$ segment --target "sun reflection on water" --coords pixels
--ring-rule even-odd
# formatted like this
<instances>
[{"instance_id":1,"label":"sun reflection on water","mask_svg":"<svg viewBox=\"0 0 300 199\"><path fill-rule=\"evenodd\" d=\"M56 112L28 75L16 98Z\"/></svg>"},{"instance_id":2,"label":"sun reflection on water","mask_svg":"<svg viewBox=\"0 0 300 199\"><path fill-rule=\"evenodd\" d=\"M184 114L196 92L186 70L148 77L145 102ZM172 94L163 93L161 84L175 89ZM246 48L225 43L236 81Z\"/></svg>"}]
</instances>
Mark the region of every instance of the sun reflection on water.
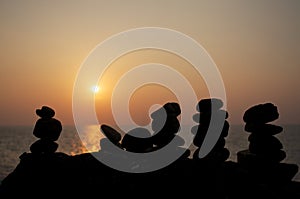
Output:
<instances>
[{"instance_id":1,"label":"sun reflection on water","mask_svg":"<svg viewBox=\"0 0 300 199\"><path fill-rule=\"evenodd\" d=\"M75 142L72 143L71 148L70 155L73 155L85 153L98 151L100 150L100 146L99 144L101 139L105 137L104 136L100 131L99 125L91 125L89 126L81 127L77 128L78 137L80 140L79 144Z\"/></svg>"}]
</instances>

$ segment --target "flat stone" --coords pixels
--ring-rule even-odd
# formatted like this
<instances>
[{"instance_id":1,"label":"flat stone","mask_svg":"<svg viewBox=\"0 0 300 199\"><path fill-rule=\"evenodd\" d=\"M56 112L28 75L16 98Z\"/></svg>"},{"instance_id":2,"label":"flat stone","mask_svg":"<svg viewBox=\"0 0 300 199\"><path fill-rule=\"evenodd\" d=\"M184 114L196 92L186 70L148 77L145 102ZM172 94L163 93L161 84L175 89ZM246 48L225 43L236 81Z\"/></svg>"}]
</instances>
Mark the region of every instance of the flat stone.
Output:
<instances>
[{"instance_id":1,"label":"flat stone","mask_svg":"<svg viewBox=\"0 0 300 199\"><path fill-rule=\"evenodd\" d=\"M161 131L157 133L152 136L152 142L157 148L161 148L165 146L171 142L176 136L176 133L172 133L171 131L171 133L166 131Z\"/></svg>"},{"instance_id":2,"label":"flat stone","mask_svg":"<svg viewBox=\"0 0 300 199\"><path fill-rule=\"evenodd\" d=\"M36 109L36 114L42 118L47 119L54 117L55 113L55 111L51 108L47 106L42 106L42 108L40 109Z\"/></svg>"},{"instance_id":3,"label":"flat stone","mask_svg":"<svg viewBox=\"0 0 300 199\"><path fill-rule=\"evenodd\" d=\"M34 134L37 138L46 139L52 141L56 141L59 137L61 133L62 129L62 125L60 121L54 118L46 119L45 119L41 118L43 119L38 119L34 127L33 132L33 136Z\"/></svg>"},{"instance_id":4,"label":"flat stone","mask_svg":"<svg viewBox=\"0 0 300 199\"><path fill-rule=\"evenodd\" d=\"M206 133L197 133L193 140L193 144L198 147L201 147L204 140L206 136ZM219 137L218 141L215 144L214 148L223 148L225 145L225 139L223 137Z\"/></svg>"},{"instance_id":5,"label":"flat stone","mask_svg":"<svg viewBox=\"0 0 300 199\"><path fill-rule=\"evenodd\" d=\"M198 123L206 123L206 124L210 122L212 115L212 113L210 112L200 112L202 113L197 113L193 115L193 120ZM228 118L228 112L224 110L217 110L213 112L214 121L222 121Z\"/></svg>"},{"instance_id":6,"label":"flat stone","mask_svg":"<svg viewBox=\"0 0 300 199\"><path fill-rule=\"evenodd\" d=\"M224 105L222 100L221 99L213 98L209 98L207 99L203 99L199 101L196 107L196 110L199 112L211 112L212 110L214 111L220 109Z\"/></svg>"},{"instance_id":7,"label":"flat stone","mask_svg":"<svg viewBox=\"0 0 300 199\"><path fill-rule=\"evenodd\" d=\"M118 131L111 127L107 125L103 124L104 125L100 125L102 126L100 127L103 133L112 143L116 144L120 142L122 138L121 134Z\"/></svg>"},{"instance_id":8,"label":"flat stone","mask_svg":"<svg viewBox=\"0 0 300 199\"><path fill-rule=\"evenodd\" d=\"M281 133L283 130L284 129L280 126L275 125L271 124L257 124L247 123L244 128L245 131L248 132L259 134L268 135L275 135Z\"/></svg>"},{"instance_id":9,"label":"flat stone","mask_svg":"<svg viewBox=\"0 0 300 199\"><path fill-rule=\"evenodd\" d=\"M257 154L250 152L250 150L246 149L248 150L244 150L237 152L237 162L247 168L257 168L270 167L270 165L278 164L278 163L286 158L286 154L285 152L281 150L275 151L271 153L265 153Z\"/></svg>"},{"instance_id":10,"label":"flat stone","mask_svg":"<svg viewBox=\"0 0 300 199\"><path fill-rule=\"evenodd\" d=\"M270 103L266 103L262 104L259 104L252 107L246 110L243 116L243 118L244 122L249 123L258 123L262 124L263 123L267 123L275 120L279 118L279 114L277 108L274 104Z\"/></svg>"},{"instance_id":11,"label":"flat stone","mask_svg":"<svg viewBox=\"0 0 300 199\"><path fill-rule=\"evenodd\" d=\"M55 153L56 149L57 151L58 145L58 144L52 141L40 139L35 142L30 146L30 150L32 153L39 154L43 154L43 153L47 154L51 153Z\"/></svg>"},{"instance_id":12,"label":"flat stone","mask_svg":"<svg viewBox=\"0 0 300 199\"><path fill-rule=\"evenodd\" d=\"M152 141L154 142L154 147L153 151L160 149L168 144L169 144L168 148L169 147L175 148L171 150L177 150L178 148L181 149L185 149L182 147L185 143L185 140L181 137L177 135L175 135L175 136L167 138L165 138L160 140L156 140ZM186 148L185 150L187 150Z\"/></svg>"},{"instance_id":13,"label":"flat stone","mask_svg":"<svg viewBox=\"0 0 300 199\"><path fill-rule=\"evenodd\" d=\"M191 128L191 133L195 135L199 133L200 134L206 134L206 132L208 131L208 127L209 129L210 127L212 132L216 132L217 131L217 127L212 125L213 126L206 125L202 125L202 124L200 125L196 125ZM224 121L224 123L221 134L220 133L220 137L227 137L228 135L229 129L229 125L228 121Z\"/></svg>"},{"instance_id":14,"label":"flat stone","mask_svg":"<svg viewBox=\"0 0 300 199\"><path fill-rule=\"evenodd\" d=\"M277 151L283 148L283 146L279 139L273 136L262 136L254 134L251 134L248 138L249 144L249 148L250 152L255 153L266 153L270 152Z\"/></svg>"},{"instance_id":15,"label":"flat stone","mask_svg":"<svg viewBox=\"0 0 300 199\"><path fill-rule=\"evenodd\" d=\"M213 150L204 157L203 158L199 158L199 154L200 148L197 148L193 154L193 159L211 163L213 164L218 163L216 164L221 163L225 161L229 158L230 154L230 151L226 148L224 148L220 150ZM211 165L214 166L216 165Z\"/></svg>"}]
</instances>

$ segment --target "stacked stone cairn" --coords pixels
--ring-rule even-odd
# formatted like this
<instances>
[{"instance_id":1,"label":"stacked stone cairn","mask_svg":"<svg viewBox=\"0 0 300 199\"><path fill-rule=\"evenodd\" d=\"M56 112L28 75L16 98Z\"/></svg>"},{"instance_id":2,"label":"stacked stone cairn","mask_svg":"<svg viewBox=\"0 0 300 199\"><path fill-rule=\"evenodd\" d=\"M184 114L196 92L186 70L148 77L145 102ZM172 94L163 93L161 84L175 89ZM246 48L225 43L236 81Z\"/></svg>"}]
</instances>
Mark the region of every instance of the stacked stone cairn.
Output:
<instances>
[{"instance_id":1,"label":"stacked stone cairn","mask_svg":"<svg viewBox=\"0 0 300 199\"><path fill-rule=\"evenodd\" d=\"M223 106L223 101L219 99L215 98L210 98L206 99L201 99L197 105L196 110L200 113L198 113L193 116L193 120L200 124L192 127L192 132L195 136L194 135L193 143L197 148L193 154L193 159L198 160L204 163L211 165L217 165L223 162L228 158L230 154L229 150L225 146L225 138L227 137L229 128L229 124L226 120L228 117L228 112L221 109ZM218 137L216 143L209 153L203 158L199 158L199 152L206 136L207 136L208 131L215 134L213 135ZM212 114L214 119L213 118L214 123L210 122Z\"/></svg>"},{"instance_id":2,"label":"stacked stone cairn","mask_svg":"<svg viewBox=\"0 0 300 199\"><path fill-rule=\"evenodd\" d=\"M39 119L38 119L36 123L33 131L33 135L37 137L38 138L40 138L30 146L30 151L34 154L50 154L55 153L58 147L58 144L54 141L57 141L60 135L62 130L62 126L60 121L54 118L55 112L53 109L47 106L42 106L42 108L40 109L36 109L36 114L41 118Z\"/></svg>"},{"instance_id":3,"label":"stacked stone cairn","mask_svg":"<svg viewBox=\"0 0 300 199\"><path fill-rule=\"evenodd\" d=\"M161 148L167 146L165 145L171 144L171 147L174 147L174 151L177 150L185 150L181 157L184 158L184 157L188 157L190 155L190 151L181 147L185 143L184 139L177 135L177 134L180 129L180 123L178 119L178 117L181 113L181 109L178 103L174 102L169 102L167 103L166 103L160 108L155 111L150 115L152 119L152 129L154 133L152 137L152 141L154 149L155 150L161 149Z\"/></svg>"},{"instance_id":4,"label":"stacked stone cairn","mask_svg":"<svg viewBox=\"0 0 300 199\"><path fill-rule=\"evenodd\" d=\"M265 103L263 104L259 104L252 107L245 111L243 118L244 122L246 123L244 129L245 131L250 133L249 138L248 136L249 146L247 150L239 151L237 154L237 159L239 164L250 171L252 177L256 180L263 182L278 183L282 183L290 181L298 171L298 166L294 164L279 163L286 158L286 154L283 150L283 146L281 142L275 136L283 131L283 127L269 123L279 118L279 114L277 108L274 104L270 103Z\"/></svg>"}]
</instances>

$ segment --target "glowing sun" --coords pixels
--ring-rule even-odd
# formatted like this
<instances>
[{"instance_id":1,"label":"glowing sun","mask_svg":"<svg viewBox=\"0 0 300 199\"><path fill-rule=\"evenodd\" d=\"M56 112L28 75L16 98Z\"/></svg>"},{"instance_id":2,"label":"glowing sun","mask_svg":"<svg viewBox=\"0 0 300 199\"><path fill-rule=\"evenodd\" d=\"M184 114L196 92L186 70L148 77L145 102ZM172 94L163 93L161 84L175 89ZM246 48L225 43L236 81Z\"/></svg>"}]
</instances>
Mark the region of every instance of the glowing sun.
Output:
<instances>
[{"instance_id":1,"label":"glowing sun","mask_svg":"<svg viewBox=\"0 0 300 199\"><path fill-rule=\"evenodd\" d=\"M93 86L92 88L92 92L95 93L97 93L101 90L99 86Z\"/></svg>"}]
</instances>

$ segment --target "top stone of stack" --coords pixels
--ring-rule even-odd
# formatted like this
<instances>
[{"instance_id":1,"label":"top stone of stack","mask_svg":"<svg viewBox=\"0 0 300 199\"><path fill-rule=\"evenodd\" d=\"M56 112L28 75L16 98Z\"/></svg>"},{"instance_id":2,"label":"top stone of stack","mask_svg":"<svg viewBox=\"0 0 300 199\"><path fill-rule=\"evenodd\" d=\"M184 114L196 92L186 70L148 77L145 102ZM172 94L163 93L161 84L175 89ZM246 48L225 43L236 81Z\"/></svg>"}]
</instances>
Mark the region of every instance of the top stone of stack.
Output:
<instances>
[{"instance_id":1,"label":"top stone of stack","mask_svg":"<svg viewBox=\"0 0 300 199\"><path fill-rule=\"evenodd\" d=\"M274 121L275 120L279 118L279 114L276 106L271 103L266 103L264 104L259 104L248 109L244 114L243 118L244 122L248 123L259 124L263 124Z\"/></svg>"},{"instance_id":2,"label":"top stone of stack","mask_svg":"<svg viewBox=\"0 0 300 199\"><path fill-rule=\"evenodd\" d=\"M42 108L40 109L36 109L36 114L43 119L49 119L53 117L54 117L55 113L55 111L51 108L47 106L42 106Z\"/></svg>"},{"instance_id":3,"label":"top stone of stack","mask_svg":"<svg viewBox=\"0 0 300 199\"><path fill-rule=\"evenodd\" d=\"M200 100L196 107L197 111L200 112L209 112L213 111L218 110L223 107L223 101L219 99L215 98L207 98L209 99L204 99Z\"/></svg>"},{"instance_id":4,"label":"top stone of stack","mask_svg":"<svg viewBox=\"0 0 300 199\"><path fill-rule=\"evenodd\" d=\"M161 108L155 111L151 114L151 118L153 119L157 119L163 117L169 116L176 117L181 114L181 109L178 103L173 102L169 102L165 104Z\"/></svg>"}]
</instances>

